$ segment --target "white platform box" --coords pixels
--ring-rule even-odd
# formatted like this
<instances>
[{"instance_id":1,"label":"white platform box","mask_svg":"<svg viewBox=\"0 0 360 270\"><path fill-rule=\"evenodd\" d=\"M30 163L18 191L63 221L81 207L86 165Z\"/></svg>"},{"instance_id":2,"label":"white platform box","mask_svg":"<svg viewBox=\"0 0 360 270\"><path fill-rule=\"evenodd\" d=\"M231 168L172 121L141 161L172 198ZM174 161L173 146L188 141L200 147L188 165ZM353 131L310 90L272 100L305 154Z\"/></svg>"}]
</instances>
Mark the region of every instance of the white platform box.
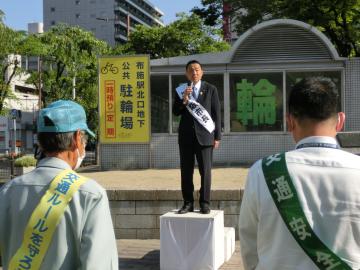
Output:
<instances>
[{"instance_id":1,"label":"white platform box","mask_svg":"<svg viewBox=\"0 0 360 270\"><path fill-rule=\"evenodd\" d=\"M235 229L232 227L225 227L224 230L224 258L225 262L229 261L231 257L235 251Z\"/></svg>"},{"instance_id":2,"label":"white platform box","mask_svg":"<svg viewBox=\"0 0 360 270\"><path fill-rule=\"evenodd\" d=\"M166 213L160 217L160 270L217 270L224 262L224 216L223 211L213 209L210 213L205 215L198 212L183 214L177 214L175 211Z\"/></svg>"}]
</instances>

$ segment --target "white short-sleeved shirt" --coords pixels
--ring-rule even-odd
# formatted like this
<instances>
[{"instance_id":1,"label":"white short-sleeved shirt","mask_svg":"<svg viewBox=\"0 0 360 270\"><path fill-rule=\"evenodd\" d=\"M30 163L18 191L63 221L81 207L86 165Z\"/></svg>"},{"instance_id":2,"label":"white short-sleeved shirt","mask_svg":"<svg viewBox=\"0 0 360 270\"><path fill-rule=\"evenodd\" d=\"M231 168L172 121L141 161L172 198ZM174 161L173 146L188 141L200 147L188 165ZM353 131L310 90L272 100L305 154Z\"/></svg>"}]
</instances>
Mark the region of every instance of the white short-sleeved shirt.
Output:
<instances>
[{"instance_id":1,"label":"white short-sleeved shirt","mask_svg":"<svg viewBox=\"0 0 360 270\"><path fill-rule=\"evenodd\" d=\"M289 173L294 184L302 207L311 227L318 237L334 252L354 269L360 269L360 157L338 149L319 147L306 147L285 153ZM264 177L260 160L253 165L249 172L240 211L239 230L241 251L245 269L270 270L286 269L297 270L307 270L318 269L297 243L286 227L270 194ZM326 137L308 137L301 141L297 145L312 143L338 144L334 138Z\"/></svg>"},{"instance_id":2,"label":"white short-sleeved shirt","mask_svg":"<svg viewBox=\"0 0 360 270\"><path fill-rule=\"evenodd\" d=\"M106 191L93 180L87 180L74 195L56 229L51 242L40 269L45 270L93 269L112 270L118 269L118 257L115 236ZM65 161L57 158L46 158L41 160L36 169L31 172L16 178L10 181L0 189L0 251L4 268L6 270L11 259L22 243L24 230L32 213L54 177L64 169L72 169Z\"/></svg>"}]
</instances>

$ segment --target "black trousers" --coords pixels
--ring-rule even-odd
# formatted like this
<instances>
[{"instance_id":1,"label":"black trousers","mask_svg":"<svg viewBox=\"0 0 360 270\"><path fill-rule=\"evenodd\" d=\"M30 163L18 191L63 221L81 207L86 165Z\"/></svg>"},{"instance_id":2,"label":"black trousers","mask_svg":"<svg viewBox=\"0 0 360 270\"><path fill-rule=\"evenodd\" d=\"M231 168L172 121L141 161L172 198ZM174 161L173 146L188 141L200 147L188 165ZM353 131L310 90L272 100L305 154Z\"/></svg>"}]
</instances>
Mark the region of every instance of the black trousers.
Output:
<instances>
[{"instance_id":1,"label":"black trousers","mask_svg":"<svg viewBox=\"0 0 360 270\"><path fill-rule=\"evenodd\" d=\"M180 154L181 179L181 183L182 195L185 202L193 202L194 200L193 194L194 190L193 178L195 162L195 156L196 158L201 178L201 183L199 203L210 203L211 177L211 173L213 150L213 146L201 146L198 142L196 138L193 138L192 143L187 142L186 144L179 144Z\"/></svg>"}]
</instances>

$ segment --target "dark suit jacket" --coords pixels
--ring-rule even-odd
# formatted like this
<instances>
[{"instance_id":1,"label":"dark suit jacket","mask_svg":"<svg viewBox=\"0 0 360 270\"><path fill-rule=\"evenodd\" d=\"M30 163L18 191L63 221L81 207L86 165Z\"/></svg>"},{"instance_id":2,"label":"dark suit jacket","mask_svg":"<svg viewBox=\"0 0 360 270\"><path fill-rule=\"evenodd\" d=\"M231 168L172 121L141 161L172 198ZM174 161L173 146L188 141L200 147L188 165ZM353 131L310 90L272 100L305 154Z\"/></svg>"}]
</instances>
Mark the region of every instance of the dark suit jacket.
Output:
<instances>
[{"instance_id":1,"label":"dark suit jacket","mask_svg":"<svg viewBox=\"0 0 360 270\"><path fill-rule=\"evenodd\" d=\"M181 115L178 133L178 140L180 145L184 144L191 143L194 135L194 130L197 139L200 145L206 146L213 145L214 140L221 140L221 109L218 94L216 87L204 81L201 81L201 85L197 101L207 110L215 124L215 130L211 134L191 115L186 107L182 102L175 90L175 96L173 106L173 114L177 116Z\"/></svg>"}]
</instances>

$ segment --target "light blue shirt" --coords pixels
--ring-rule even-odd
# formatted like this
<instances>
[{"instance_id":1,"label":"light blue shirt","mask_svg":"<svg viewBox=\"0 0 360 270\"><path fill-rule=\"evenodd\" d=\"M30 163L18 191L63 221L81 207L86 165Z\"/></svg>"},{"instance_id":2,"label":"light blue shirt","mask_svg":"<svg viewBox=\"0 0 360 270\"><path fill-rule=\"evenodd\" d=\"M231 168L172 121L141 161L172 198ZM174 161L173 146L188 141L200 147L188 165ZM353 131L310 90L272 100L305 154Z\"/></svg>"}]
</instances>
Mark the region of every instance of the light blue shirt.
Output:
<instances>
[{"instance_id":1,"label":"light blue shirt","mask_svg":"<svg viewBox=\"0 0 360 270\"><path fill-rule=\"evenodd\" d=\"M115 236L106 191L93 180L87 180L74 195L56 229L53 236L52 241L40 269L45 270L63 270L76 269L113 270L118 269L118 257ZM0 189L0 251L4 270L8 269L8 265L11 259L20 246L23 240L23 233L30 217L54 177L64 169L72 169L65 161L57 158L44 158L39 164L36 169L26 174L11 180Z\"/></svg>"},{"instance_id":2,"label":"light blue shirt","mask_svg":"<svg viewBox=\"0 0 360 270\"><path fill-rule=\"evenodd\" d=\"M194 85L193 86L193 95L196 101L198 98L201 86L201 80L199 81Z\"/></svg>"}]
</instances>

